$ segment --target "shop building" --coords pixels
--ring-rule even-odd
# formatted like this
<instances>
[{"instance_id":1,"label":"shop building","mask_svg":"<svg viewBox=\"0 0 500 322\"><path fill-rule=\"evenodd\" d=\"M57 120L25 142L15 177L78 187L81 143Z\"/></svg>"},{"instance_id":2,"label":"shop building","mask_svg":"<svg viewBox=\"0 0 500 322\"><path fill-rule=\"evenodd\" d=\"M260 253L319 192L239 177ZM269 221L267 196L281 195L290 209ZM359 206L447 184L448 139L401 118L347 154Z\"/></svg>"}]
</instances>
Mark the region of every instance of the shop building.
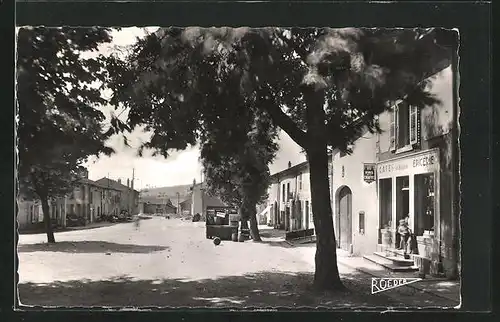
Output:
<instances>
[{"instance_id":1,"label":"shop building","mask_svg":"<svg viewBox=\"0 0 500 322\"><path fill-rule=\"evenodd\" d=\"M457 108L455 96L455 87L452 69L448 61L447 67L441 69L429 78L429 90L440 100L440 104L422 107L410 106L402 101L395 104L390 111L381 114L378 118L382 133L378 134L371 134L367 131L354 142L353 154L343 155L338 151L334 152L332 167L332 180L334 220L338 247L348 250L358 255L362 255L394 249L399 245L399 236L396 232L400 220L408 217L409 227L416 237L418 252L418 256L429 260L432 272L445 274L450 277L456 277L460 263L459 254L458 161Z\"/></svg>"}]
</instances>

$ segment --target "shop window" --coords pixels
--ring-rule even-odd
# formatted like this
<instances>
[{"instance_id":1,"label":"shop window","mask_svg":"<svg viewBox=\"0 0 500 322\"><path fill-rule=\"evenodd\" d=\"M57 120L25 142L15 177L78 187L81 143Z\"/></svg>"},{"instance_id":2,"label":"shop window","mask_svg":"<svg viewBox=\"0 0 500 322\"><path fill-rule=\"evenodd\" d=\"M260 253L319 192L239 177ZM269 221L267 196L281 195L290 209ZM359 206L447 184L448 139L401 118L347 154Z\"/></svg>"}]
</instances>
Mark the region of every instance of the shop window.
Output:
<instances>
[{"instance_id":1,"label":"shop window","mask_svg":"<svg viewBox=\"0 0 500 322\"><path fill-rule=\"evenodd\" d=\"M364 211L360 211L359 214L359 225L358 223L359 229L359 234L364 235L365 231L365 213Z\"/></svg>"},{"instance_id":2,"label":"shop window","mask_svg":"<svg viewBox=\"0 0 500 322\"><path fill-rule=\"evenodd\" d=\"M415 175L415 233L420 236L427 232L432 233L434 230L435 202L435 182L433 173L427 173L429 174Z\"/></svg>"},{"instance_id":3,"label":"shop window","mask_svg":"<svg viewBox=\"0 0 500 322\"><path fill-rule=\"evenodd\" d=\"M392 181L391 177L386 179L379 179L379 206L380 210L379 214L380 230L381 235L379 235L379 243L382 243L382 231L384 230L391 229L392 223Z\"/></svg>"},{"instance_id":4,"label":"shop window","mask_svg":"<svg viewBox=\"0 0 500 322\"><path fill-rule=\"evenodd\" d=\"M394 106L394 107L391 113L390 130L390 147L391 151L407 148L419 143L420 131L420 113L418 107L409 105L404 101Z\"/></svg>"}]
</instances>

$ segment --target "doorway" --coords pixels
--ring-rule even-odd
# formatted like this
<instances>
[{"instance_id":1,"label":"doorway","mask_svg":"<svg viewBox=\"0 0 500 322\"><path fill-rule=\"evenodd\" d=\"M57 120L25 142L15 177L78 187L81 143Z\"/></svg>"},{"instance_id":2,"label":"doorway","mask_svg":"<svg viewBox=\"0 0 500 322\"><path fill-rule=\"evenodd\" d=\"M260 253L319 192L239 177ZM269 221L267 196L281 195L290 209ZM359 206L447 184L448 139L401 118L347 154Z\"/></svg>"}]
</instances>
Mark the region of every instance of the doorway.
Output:
<instances>
[{"instance_id":1,"label":"doorway","mask_svg":"<svg viewBox=\"0 0 500 322\"><path fill-rule=\"evenodd\" d=\"M305 228L308 229L309 229L310 225L310 217L309 206L309 202L307 199L305 202Z\"/></svg>"},{"instance_id":2,"label":"doorway","mask_svg":"<svg viewBox=\"0 0 500 322\"><path fill-rule=\"evenodd\" d=\"M397 228L399 225L399 221L406 218L409 214L409 195L410 191L409 186L409 176L396 177L396 221L395 223ZM399 234L396 234L395 242L395 246L399 245L400 239Z\"/></svg>"},{"instance_id":3,"label":"doorway","mask_svg":"<svg viewBox=\"0 0 500 322\"><path fill-rule=\"evenodd\" d=\"M392 229L392 222L393 218L392 209L392 178L387 178L385 179L380 179L379 182L379 222L378 243L382 245L382 230L388 229Z\"/></svg>"},{"instance_id":4,"label":"doorway","mask_svg":"<svg viewBox=\"0 0 500 322\"><path fill-rule=\"evenodd\" d=\"M352 243L352 193L349 187L345 186L338 192L338 205L337 228L338 234L337 238L338 244L338 248L348 251L350 250L350 246Z\"/></svg>"}]
</instances>

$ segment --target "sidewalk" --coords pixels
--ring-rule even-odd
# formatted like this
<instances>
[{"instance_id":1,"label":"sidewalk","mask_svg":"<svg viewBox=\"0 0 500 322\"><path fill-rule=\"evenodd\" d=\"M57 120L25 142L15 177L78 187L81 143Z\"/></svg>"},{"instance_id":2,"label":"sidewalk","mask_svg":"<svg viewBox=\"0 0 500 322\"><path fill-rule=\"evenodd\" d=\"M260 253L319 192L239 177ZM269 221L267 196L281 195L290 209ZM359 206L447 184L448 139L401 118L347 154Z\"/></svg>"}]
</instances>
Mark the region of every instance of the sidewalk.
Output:
<instances>
[{"instance_id":1,"label":"sidewalk","mask_svg":"<svg viewBox=\"0 0 500 322\"><path fill-rule=\"evenodd\" d=\"M460 281L451 281L444 278L437 278L428 276L420 281L405 286L407 286L423 292L430 293L434 295L457 303L457 305L461 302L460 297ZM349 256L346 252L337 250L338 254L338 262L344 265L375 277L381 278L394 277L418 278L418 273L413 273L391 272L361 257L353 256Z\"/></svg>"},{"instance_id":2,"label":"sidewalk","mask_svg":"<svg viewBox=\"0 0 500 322\"><path fill-rule=\"evenodd\" d=\"M390 291L392 293L397 296L397 293L405 293L405 288L421 294L427 294L430 296L435 296L444 300L452 305L459 305L461 301L460 281L450 281L446 279L428 276L420 281L400 287ZM382 278L395 277L418 278L418 273L391 272L382 267L363 258L364 257L353 256L341 249L337 249L337 257L338 263L368 276ZM284 236L284 231L277 230L270 227L258 226L265 240L271 240L275 243L280 244L287 248L294 248L303 253L303 256L312 260L314 259L315 243L303 244L286 243ZM422 298L422 306L426 301Z\"/></svg>"},{"instance_id":3,"label":"sidewalk","mask_svg":"<svg viewBox=\"0 0 500 322\"><path fill-rule=\"evenodd\" d=\"M113 222L115 223L109 222L96 222L92 223L88 223L87 225L83 226L76 226L63 228L57 231L60 232L68 231L81 230L94 229L96 228L107 227L115 225L120 223L122 222Z\"/></svg>"}]
</instances>

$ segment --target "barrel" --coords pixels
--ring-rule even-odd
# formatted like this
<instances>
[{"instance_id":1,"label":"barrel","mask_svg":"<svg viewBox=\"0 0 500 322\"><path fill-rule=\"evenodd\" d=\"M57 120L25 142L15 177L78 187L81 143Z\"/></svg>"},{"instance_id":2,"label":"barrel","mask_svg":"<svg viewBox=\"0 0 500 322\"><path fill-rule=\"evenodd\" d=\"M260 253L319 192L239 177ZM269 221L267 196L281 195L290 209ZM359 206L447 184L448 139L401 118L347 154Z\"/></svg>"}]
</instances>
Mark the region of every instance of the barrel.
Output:
<instances>
[{"instance_id":1,"label":"barrel","mask_svg":"<svg viewBox=\"0 0 500 322\"><path fill-rule=\"evenodd\" d=\"M249 240L250 236L250 231L251 230L247 229L242 228L241 230L240 228L240 236L239 240L242 241Z\"/></svg>"},{"instance_id":2,"label":"barrel","mask_svg":"<svg viewBox=\"0 0 500 322\"><path fill-rule=\"evenodd\" d=\"M233 232L231 236L231 238L233 242L237 242L238 240L238 234L237 232Z\"/></svg>"},{"instance_id":3,"label":"barrel","mask_svg":"<svg viewBox=\"0 0 500 322\"><path fill-rule=\"evenodd\" d=\"M232 241L238 241L238 235L239 221L237 220L231 220L230 223L230 225L232 233ZM229 219L235 219L233 218L229 217L231 218Z\"/></svg>"}]
</instances>

